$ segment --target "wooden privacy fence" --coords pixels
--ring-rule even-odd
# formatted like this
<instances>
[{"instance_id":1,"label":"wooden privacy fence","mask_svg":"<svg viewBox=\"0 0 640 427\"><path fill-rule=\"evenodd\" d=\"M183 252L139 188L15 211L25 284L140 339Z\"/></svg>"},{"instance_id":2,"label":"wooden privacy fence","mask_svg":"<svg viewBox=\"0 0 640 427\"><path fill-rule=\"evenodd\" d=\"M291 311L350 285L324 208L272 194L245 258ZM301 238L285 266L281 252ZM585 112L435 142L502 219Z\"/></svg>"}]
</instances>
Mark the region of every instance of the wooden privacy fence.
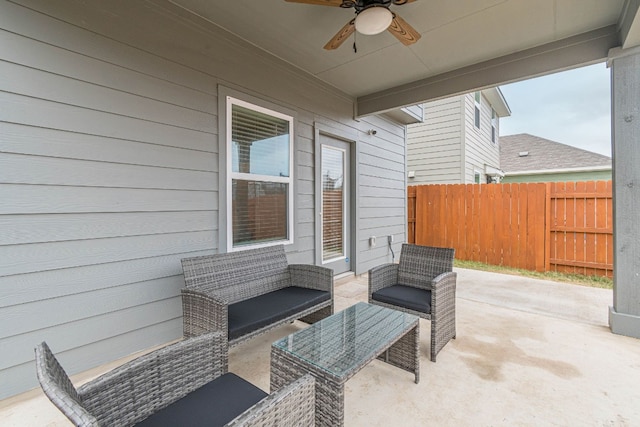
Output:
<instances>
[{"instance_id":1,"label":"wooden privacy fence","mask_svg":"<svg viewBox=\"0 0 640 427\"><path fill-rule=\"evenodd\" d=\"M408 187L408 242L434 246L452 247L456 249L456 258L537 271L555 271L612 277L613 262L612 229L612 181L585 182L425 185Z\"/></svg>"}]
</instances>

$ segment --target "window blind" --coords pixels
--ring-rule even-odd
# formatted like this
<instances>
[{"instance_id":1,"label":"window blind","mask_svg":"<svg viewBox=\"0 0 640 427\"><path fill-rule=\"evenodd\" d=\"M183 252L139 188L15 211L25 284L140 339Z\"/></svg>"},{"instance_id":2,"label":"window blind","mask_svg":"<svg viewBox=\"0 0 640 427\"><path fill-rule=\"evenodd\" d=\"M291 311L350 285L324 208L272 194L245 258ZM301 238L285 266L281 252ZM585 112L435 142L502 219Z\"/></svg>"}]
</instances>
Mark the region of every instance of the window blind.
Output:
<instances>
[{"instance_id":1,"label":"window blind","mask_svg":"<svg viewBox=\"0 0 640 427\"><path fill-rule=\"evenodd\" d=\"M232 168L233 172L247 173L276 176L289 176L289 121L236 105L232 105Z\"/></svg>"},{"instance_id":2,"label":"window blind","mask_svg":"<svg viewBox=\"0 0 640 427\"><path fill-rule=\"evenodd\" d=\"M323 202L322 210L323 240L323 261L339 257L344 256L344 153L340 150L335 149L331 147L323 146L322 151L322 168L323 172L322 176Z\"/></svg>"}]
</instances>

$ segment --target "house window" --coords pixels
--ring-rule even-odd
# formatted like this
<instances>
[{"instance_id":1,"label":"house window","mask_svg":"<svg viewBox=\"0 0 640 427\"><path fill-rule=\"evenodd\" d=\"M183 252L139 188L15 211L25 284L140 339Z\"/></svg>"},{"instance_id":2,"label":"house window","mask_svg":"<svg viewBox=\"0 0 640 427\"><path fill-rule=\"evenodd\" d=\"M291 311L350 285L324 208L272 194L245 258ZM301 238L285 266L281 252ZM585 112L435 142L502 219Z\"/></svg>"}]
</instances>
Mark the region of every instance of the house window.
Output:
<instances>
[{"instance_id":1,"label":"house window","mask_svg":"<svg viewBox=\"0 0 640 427\"><path fill-rule=\"evenodd\" d=\"M474 123L476 128L480 129L480 114L481 100L481 96L480 92L475 92L475 96L474 117Z\"/></svg>"},{"instance_id":2,"label":"house window","mask_svg":"<svg viewBox=\"0 0 640 427\"><path fill-rule=\"evenodd\" d=\"M480 184L481 180L481 172L474 170L474 181L476 184Z\"/></svg>"},{"instance_id":3,"label":"house window","mask_svg":"<svg viewBox=\"0 0 640 427\"><path fill-rule=\"evenodd\" d=\"M496 138L497 120L497 115L494 109L492 109L492 118L491 123L492 127L491 134L491 140L494 144L496 142Z\"/></svg>"},{"instance_id":4,"label":"house window","mask_svg":"<svg viewBox=\"0 0 640 427\"><path fill-rule=\"evenodd\" d=\"M227 96L227 225L228 249L233 250L283 243L293 243L293 182L292 177L293 117Z\"/></svg>"}]
</instances>

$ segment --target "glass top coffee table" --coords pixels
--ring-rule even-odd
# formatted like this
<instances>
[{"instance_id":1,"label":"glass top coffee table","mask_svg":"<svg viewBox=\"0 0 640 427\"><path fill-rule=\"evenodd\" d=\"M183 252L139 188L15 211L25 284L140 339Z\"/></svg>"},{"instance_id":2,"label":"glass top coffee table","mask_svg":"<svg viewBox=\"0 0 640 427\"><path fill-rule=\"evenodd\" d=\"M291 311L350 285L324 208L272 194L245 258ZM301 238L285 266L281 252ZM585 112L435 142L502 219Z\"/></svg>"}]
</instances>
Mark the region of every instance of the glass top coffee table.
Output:
<instances>
[{"instance_id":1,"label":"glass top coffee table","mask_svg":"<svg viewBox=\"0 0 640 427\"><path fill-rule=\"evenodd\" d=\"M340 426L344 424L344 383L371 361L377 358L402 369L414 373L416 383L419 383L419 320L417 316L383 307L361 303L357 304L273 343L271 350L271 368L270 387L272 392L293 381L306 373L311 373L316 379L316 426Z\"/></svg>"}]
</instances>

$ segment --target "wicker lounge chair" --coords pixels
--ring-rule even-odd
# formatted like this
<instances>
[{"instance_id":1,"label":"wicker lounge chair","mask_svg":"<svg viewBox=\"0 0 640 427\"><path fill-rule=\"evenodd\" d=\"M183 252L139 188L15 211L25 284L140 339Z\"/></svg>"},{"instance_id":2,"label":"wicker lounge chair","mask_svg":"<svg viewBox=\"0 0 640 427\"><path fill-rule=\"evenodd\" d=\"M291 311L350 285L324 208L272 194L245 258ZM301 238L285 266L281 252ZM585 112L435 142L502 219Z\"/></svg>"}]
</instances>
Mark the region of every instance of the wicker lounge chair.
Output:
<instances>
[{"instance_id":1,"label":"wicker lounge chair","mask_svg":"<svg viewBox=\"0 0 640 427\"><path fill-rule=\"evenodd\" d=\"M449 340L456 337L455 312L455 295L457 274L453 271L454 249L403 244L400 256L399 264L387 264L376 267L369 270L369 303L396 309L417 315L431 321L431 339L430 358L432 362L436 362L436 356Z\"/></svg>"},{"instance_id":2,"label":"wicker lounge chair","mask_svg":"<svg viewBox=\"0 0 640 427\"><path fill-rule=\"evenodd\" d=\"M183 259L182 264L186 287L182 291L184 337L190 337L212 331L220 331L228 335L229 346L233 346L288 322L299 319L310 324L333 314L333 273L331 269L313 265L288 264L283 245Z\"/></svg>"},{"instance_id":3,"label":"wicker lounge chair","mask_svg":"<svg viewBox=\"0 0 640 427\"><path fill-rule=\"evenodd\" d=\"M45 342L36 347L36 365L38 378L46 396L77 426L194 426L198 425L217 426L312 426L315 418L315 387L313 377L306 375L269 395L252 384L233 374L227 373L227 341L223 334L213 332L173 344L137 358L76 389Z\"/></svg>"}]
</instances>

